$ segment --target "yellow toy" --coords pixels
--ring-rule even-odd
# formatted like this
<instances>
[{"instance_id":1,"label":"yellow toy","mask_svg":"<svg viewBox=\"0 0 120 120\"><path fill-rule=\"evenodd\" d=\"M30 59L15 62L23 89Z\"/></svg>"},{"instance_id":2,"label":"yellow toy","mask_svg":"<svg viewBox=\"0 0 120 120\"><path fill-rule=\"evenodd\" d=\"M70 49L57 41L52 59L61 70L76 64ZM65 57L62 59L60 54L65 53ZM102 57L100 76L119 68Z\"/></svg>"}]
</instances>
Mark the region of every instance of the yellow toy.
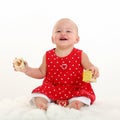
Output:
<instances>
[{"instance_id":1,"label":"yellow toy","mask_svg":"<svg viewBox=\"0 0 120 120\"><path fill-rule=\"evenodd\" d=\"M96 82L96 79L93 78L92 71L88 70L84 70L83 75L83 81L85 82L89 82L87 83L92 82Z\"/></svg>"},{"instance_id":2,"label":"yellow toy","mask_svg":"<svg viewBox=\"0 0 120 120\"><path fill-rule=\"evenodd\" d=\"M16 72L17 71L23 70L25 67L25 63L23 59L21 58L15 58L15 60L13 62Z\"/></svg>"}]
</instances>

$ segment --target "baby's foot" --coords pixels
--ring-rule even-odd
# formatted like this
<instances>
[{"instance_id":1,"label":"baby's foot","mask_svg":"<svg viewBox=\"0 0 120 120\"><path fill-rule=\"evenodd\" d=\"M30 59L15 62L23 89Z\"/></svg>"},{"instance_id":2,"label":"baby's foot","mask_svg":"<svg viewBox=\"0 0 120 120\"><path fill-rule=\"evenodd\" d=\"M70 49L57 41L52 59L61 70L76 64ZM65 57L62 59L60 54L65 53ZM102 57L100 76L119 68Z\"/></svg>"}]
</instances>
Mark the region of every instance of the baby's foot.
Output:
<instances>
[{"instance_id":1,"label":"baby's foot","mask_svg":"<svg viewBox=\"0 0 120 120\"><path fill-rule=\"evenodd\" d=\"M79 110L83 105L84 107L84 103L83 103L79 101L75 100L75 101L70 102L68 106L66 107L71 108L73 108Z\"/></svg>"},{"instance_id":2,"label":"baby's foot","mask_svg":"<svg viewBox=\"0 0 120 120\"><path fill-rule=\"evenodd\" d=\"M45 98L37 97L35 99L36 106L40 109L45 110L47 110L48 104L48 102Z\"/></svg>"}]
</instances>

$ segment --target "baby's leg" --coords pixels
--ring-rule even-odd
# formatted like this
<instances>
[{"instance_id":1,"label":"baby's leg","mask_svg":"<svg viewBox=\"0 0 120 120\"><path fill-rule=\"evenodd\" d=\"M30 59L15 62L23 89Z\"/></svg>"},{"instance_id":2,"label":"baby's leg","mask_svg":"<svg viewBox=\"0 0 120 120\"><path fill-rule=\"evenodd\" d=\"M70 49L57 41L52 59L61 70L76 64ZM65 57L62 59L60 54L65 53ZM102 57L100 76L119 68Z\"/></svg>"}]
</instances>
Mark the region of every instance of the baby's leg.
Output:
<instances>
[{"instance_id":1,"label":"baby's leg","mask_svg":"<svg viewBox=\"0 0 120 120\"><path fill-rule=\"evenodd\" d=\"M37 107L44 110L47 110L48 104L48 103L47 99L46 99L42 97L35 97L35 99L34 100Z\"/></svg>"},{"instance_id":2,"label":"baby's leg","mask_svg":"<svg viewBox=\"0 0 120 120\"><path fill-rule=\"evenodd\" d=\"M69 108L73 108L79 110L82 106L86 105L84 103L79 101L80 100L75 100L71 102L70 102L67 107Z\"/></svg>"}]
</instances>

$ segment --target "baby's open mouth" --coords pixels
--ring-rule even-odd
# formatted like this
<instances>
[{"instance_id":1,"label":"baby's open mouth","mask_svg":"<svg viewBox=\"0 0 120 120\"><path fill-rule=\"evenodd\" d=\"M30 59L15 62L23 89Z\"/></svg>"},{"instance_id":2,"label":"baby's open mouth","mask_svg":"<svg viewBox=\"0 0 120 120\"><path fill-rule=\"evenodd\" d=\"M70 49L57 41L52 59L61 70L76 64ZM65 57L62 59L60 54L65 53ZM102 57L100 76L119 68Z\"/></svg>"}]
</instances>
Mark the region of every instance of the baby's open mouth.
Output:
<instances>
[{"instance_id":1,"label":"baby's open mouth","mask_svg":"<svg viewBox=\"0 0 120 120\"><path fill-rule=\"evenodd\" d=\"M65 41L69 39L64 38L60 38L60 41Z\"/></svg>"}]
</instances>

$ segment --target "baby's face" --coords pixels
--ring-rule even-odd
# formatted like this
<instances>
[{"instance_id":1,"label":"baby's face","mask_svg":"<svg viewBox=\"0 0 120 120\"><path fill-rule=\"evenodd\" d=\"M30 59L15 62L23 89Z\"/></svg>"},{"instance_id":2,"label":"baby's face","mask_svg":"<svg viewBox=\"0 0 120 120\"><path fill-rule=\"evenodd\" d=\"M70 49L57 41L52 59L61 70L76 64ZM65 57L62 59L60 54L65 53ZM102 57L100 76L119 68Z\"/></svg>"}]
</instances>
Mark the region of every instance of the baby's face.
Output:
<instances>
[{"instance_id":1,"label":"baby's face","mask_svg":"<svg viewBox=\"0 0 120 120\"><path fill-rule=\"evenodd\" d=\"M53 43L55 43L57 45L71 45L69 44L73 45L78 42L79 39L78 34L78 30L76 25L71 21L67 19L63 19L59 21L58 21L55 26L53 30L52 39Z\"/></svg>"}]
</instances>

